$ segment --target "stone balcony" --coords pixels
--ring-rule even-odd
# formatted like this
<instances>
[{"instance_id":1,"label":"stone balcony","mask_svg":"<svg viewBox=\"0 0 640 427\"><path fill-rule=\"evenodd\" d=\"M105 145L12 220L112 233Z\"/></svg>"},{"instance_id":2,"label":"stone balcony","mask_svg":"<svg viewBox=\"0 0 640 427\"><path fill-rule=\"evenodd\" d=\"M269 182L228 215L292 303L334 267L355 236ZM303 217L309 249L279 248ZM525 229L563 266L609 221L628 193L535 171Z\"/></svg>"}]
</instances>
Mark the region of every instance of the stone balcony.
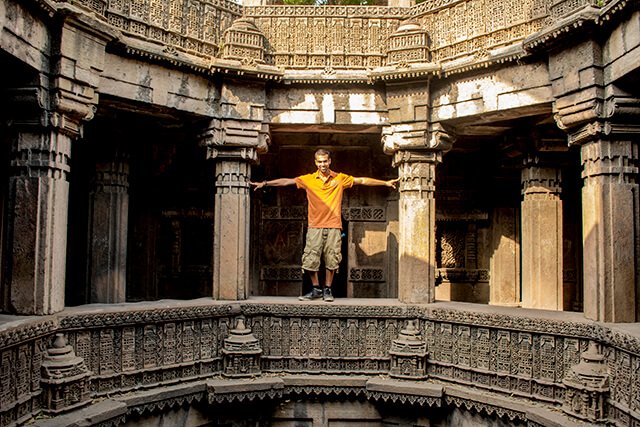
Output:
<instances>
[{"instance_id":1,"label":"stone balcony","mask_svg":"<svg viewBox=\"0 0 640 427\"><path fill-rule=\"evenodd\" d=\"M562 381L571 376L572 396L581 395L575 384L579 375L569 375L591 344L603 357L598 372L606 372L606 378L596 379L609 387L598 392L607 420L624 425L638 425L640 404L639 373L640 361L640 331L637 324L621 325L596 323L583 318L582 314L440 302L426 305L408 305L385 299L339 299L330 305L322 302L302 303L292 298L260 297L241 302L228 303L209 299L81 306L52 316L34 317L3 316L0 332L2 367L2 395L0 425L24 422L44 411L42 367L44 357L61 333L90 374L89 398L94 404L65 412L56 422L92 416L124 420L133 415L196 402L221 404L248 399L268 402L315 396L355 396L373 403L380 401L437 408L462 406L531 425L571 425L583 411L575 407L562 413L568 386ZM392 375L390 350L410 320L426 346L426 375L414 379ZM234 376L231 368L225 369L225 345L241 318L258 346L259 366L248 378ZM234 349L236 356L242 352L242 344Z\"/></svg>"}]
</instances>

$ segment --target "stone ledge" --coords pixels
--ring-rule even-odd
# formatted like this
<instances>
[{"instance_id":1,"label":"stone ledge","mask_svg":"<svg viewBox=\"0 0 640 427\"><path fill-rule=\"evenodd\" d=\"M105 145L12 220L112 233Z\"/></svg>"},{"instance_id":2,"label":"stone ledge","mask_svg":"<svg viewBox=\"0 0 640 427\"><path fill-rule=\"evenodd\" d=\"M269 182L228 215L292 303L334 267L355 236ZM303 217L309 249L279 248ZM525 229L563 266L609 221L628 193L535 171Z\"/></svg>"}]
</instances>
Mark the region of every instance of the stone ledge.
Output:
<instances>
[{"instance_id":1,"label":"stone ledge","mask_svg":"<svg viewBox=\"0 0 640 427\"><path fill-rule=\"evenodd\" d=\"M443 386L435 383L429 383L422 381L418 382L407 380L399 380L380 377L382 378L373 378L367 381L366 386L366 391L422 396L442 398L443 394Z\"/></svg>"},{"instance_id":2,"label":"stone ledge","mask_svg":"<svg viewBox=\"0 0 640 427\"><path fill-rule=\"evenodd\" d=\"M116 400L109 399L99 402L93 403L89 406L83 408L66 414L47 419L40 419L29 425L39 427L75 427L99 425L112 425L116 426L122 424L126 421L127 407L126 403Z\"/></svg>"},{"instance_id":3,"label":"stone ledge","mask_svg":"<svg viewBox=\"0 0 640 427\"><path fill-rule=\"evenodd\" d=\"M207 394L209 404L224 404L236 401L277 400L285 398L296 390L304 389L313 394L319 390L340 389L361 390L369 400L435 407L456 407L471 411L482 411L488 414L547 427L588 427L597 425L575 420L553 407L541 407L517 398L511 398L485 391L424 381L399 380L387 377L312 375L285 375L245 379L230 379L218 378L178 385L163 387L159 390L146 390L120 396L116 398L96 402L91 405L57 417L38 420L29 425L39 427L75 427L97 425L116 426L126 422L127 416L134 414L140 415L204 400ZM331 393L320 393L327 396Z\"/></svg>"},{"instance_id":4,"label":"stone ledge","mask_svg":"<svg viewBox=\"0 0 640 427\"><path fill-rule=\"evenodd\" d=\"M272 378L262 378L240 379L224 379L206 380L207 393L212 393L217 395L224 394L261 391L278 390L283 390L285 382L279 378L276 377Z\"/></svg>"},{"instance_id":5,"label":"stone ledge","mask_svg":"<svg viewBox=\"0 0 640 427\"><path fill-rule=\"evenodd\" d=\"M328 375L293 375L289 376L281 377L286 387L312 386L316 387L320 386L325 387L359 387L364 388L369 380L369 377L365 376L348 376L340 375L336 376Z\"/></svg>"},{"instance_id":6,"label":"stone ledge","mask_svg":"<svg viewBox=\"0 0 640 427\"><path fill-rule=\"evenodd\" d=\"M482 410L489 414L494 414L502 418L518 419L524 422L529 422L546 427L578 427L597 426L597 424L579 421L561 412L560 408L538 406L521 398L511 398L484 390L478 390L462 387L445 385L444 390L444 395L448 405L460 407L464 405L466 409Z\"/></svg>"}]
</instances>

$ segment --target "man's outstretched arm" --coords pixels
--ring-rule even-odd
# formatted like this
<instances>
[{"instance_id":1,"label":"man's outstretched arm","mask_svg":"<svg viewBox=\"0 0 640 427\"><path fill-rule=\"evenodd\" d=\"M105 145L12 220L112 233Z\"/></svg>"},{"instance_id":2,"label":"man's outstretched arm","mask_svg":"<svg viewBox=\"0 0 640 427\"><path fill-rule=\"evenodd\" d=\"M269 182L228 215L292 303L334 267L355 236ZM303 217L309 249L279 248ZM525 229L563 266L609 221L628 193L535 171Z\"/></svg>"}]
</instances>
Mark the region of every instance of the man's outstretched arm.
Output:
<instances>
[{"instance_id":1,"label":"man's outstretched arm","mask_svg":"<svg viewBox=\"0 0 640 427\"><path fill-rule=\"evenodd\" d=\"M255 182L249 181L250 185L254 186L254 191L267 186L284 186L295 185L296 183L295 179L289 178L280 178L272 180L267 180L260 182Z\"/></svg>"},{"instance_id":2,"label":"man's outstretched arm","mask_svg":"<svg viewBox=\"0 0 640 427\"><path fill-rule=\"evenodd\" d=\"M377 186L385 186L390 187L395 189L396 185L399 180L399 178L394 179L385 181L373 178L363 177L354 177L354 185Z\"/></svg>"}]
</instances>

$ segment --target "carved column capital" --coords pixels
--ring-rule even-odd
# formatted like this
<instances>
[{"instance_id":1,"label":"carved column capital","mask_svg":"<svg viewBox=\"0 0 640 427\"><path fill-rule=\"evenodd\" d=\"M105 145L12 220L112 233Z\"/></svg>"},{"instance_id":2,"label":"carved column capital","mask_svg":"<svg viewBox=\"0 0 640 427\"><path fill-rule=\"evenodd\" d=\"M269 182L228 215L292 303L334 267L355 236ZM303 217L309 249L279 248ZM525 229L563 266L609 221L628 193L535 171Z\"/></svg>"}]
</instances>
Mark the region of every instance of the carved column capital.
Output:
<instances>
[{"instance_id":1,"label":"carved column capital","mask_svg":"<svg viewBox=\"0 0 640 427\"><path fill-rule=\"evenodd\" d=\"M394 153L393 163L394 167L398 167L400 180L399 185L399 191L402 193L415 193L421 198L424 193L433 195L435 188L435 166L442 161L442 153L438 151L430 151L424 150L420 151L414 150L401 150Z\"/></svg>"},{"instance_id":2,"label":"carved column capital","mask_svg":"<svg viewBox=\"0 0 640 427\"><path fill-rule=\"evenodd\" d=\"M73 138L81 136L82 132L82 122L92 119L95 111L95 105L78 102L70 99L57 89L53 89L53 96L47 89L40 87L9 88L3 94L8 102L9 124L13 127L20 130L33 130L42 131L47 128L53 128L58 132Z\"/></svg>"},{"instance_id":3,"label":"carved column capital","mask_svg":"<svg viewBox=\"0 0 640 427\"><path fill-rule=\"evenodd\" d=\"M233 157L239 155L240 158L256 161L258 154L266 153L270 144L270 130L268 124L256 121L228 119L213 119L208 129L203 132L200 137L201 145L207 148L207 158L214 159L220 157L222 152L238 152L235 154L222 154L222 156Z\"/></svg>"},{"instance_id":4,"label":"carved column capital","mask_svg":"<svg viewBox=\"0 0 640 427\"><path fill-rule=\"evenodd\" d=\"M559 197L562 189L561 184L561 169L544 158L536 155L529 155L523 161L524 166L521 173L522 195L527 199L539 198L544 199L555 199Z\"/></svg>"},{"instance_id":5,"label":"carved column capital","mask_svg":"<svg viewBox=\"0 0 640 427\"><path fill-rule=\"evenodd\" d=\"M617 139L637 138L640 134L640 99L623 95L616 95L605 100L595 99L557 111L554 117L559 128L567 131L569 145L581 145L595 140L616 138Z\"/></svg>"},{"instance_id":6,"label":"carved column capital","mask_svg":"<svg viewBox=\"0 0 640 427\"><path fill-rule=\"evenodd\" d=\"M638 148L638 144L625 141L603 141L599 143L589 143L582 146L581 150L582 168L583 166L582 175L584 179L591 178L608 179L618 183L637 183L640 163Z\"/></svg>"},{"instance_id":7,"label":"carved column capital","mask_svg":"<svg viewBox=\"0 0 640 427\"><path fill-rule=\"evenodd\" d=\"M395 153L400 150L429 150L443 153L450 150L455 139L455 135L451 132L447 130L439 123L434 123L426 130L423 123L415 123L411 124L397 124L384 127L382 131L382 140L384 152L390 155Z\"/></svg>"}]
</instances>

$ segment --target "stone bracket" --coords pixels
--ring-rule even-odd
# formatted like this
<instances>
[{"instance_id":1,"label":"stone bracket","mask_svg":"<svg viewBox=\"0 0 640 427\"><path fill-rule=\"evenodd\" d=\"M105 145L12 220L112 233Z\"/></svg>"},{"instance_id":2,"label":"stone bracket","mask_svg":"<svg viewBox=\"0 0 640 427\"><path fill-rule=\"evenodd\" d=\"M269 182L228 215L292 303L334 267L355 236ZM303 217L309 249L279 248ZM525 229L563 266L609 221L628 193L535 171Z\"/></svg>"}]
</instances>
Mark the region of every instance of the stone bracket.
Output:
<instances>
[{"instance_id":1,"label":"stone bracket","mask_svg":"<svg viewBox=\"0 0 640 427\"><path fill-rule=\"evenodd\" d=\"M200 137L202 146L206 147L207 151L207 158L216 158L221 156L221 153L231 153L222 155L222 156L239 158L247 160L256 161L258 154L266 153L270 144L270 132L268 124L258 121L227 119L213 119L210 126Z\"/></svg>"}]
</instances>

